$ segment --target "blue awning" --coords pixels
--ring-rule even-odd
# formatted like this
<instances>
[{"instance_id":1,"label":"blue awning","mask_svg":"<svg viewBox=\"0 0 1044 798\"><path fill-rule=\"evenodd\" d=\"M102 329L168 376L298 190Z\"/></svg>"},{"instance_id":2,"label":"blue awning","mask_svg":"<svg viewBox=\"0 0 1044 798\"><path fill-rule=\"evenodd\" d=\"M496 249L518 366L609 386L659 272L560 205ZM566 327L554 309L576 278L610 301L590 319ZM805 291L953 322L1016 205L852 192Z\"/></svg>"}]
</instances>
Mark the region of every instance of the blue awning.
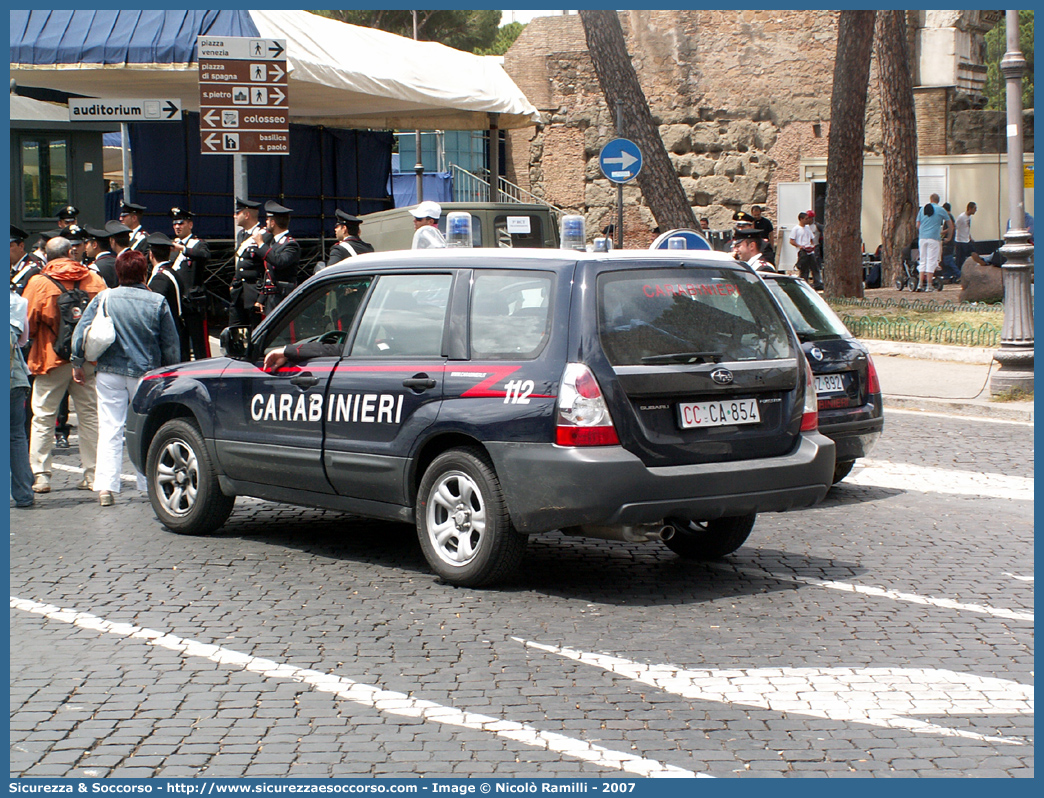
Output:
<instances>
[{"instance_id":1,"label":"blue awning","mask_svg":"<svg viewBox=\"0 0 1044 798\"><path fill-rule=\"evenodd\" d=\"M112 65L127 64L193 64L196 37L200 35L225 36L260 36L248 11L68 11L10 11L10 63L27 65L92 64Z\"/></svg>"}]
</instances>

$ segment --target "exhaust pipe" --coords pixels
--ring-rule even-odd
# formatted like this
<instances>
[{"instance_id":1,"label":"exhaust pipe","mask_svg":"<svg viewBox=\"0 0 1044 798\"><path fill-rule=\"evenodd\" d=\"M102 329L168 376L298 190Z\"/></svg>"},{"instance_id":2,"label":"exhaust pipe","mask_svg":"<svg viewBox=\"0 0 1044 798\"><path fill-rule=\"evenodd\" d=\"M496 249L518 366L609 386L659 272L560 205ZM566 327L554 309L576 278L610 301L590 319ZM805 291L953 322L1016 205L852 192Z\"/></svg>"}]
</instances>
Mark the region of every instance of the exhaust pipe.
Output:
<instances>
[{"instance_id":1,"label":"exhaust pipe","mask_svg":"<svg viewBox=\"0 0 1044 798\"><path fill-rule=\"evenodd\" d=\"M562 528L560 531L565 535L596 538L600 539L634 543L654 541L667 541L675 535L675 527L670 524L658 523L651 524L612 526L585 525Z\"/></svg>"}]
</instances>

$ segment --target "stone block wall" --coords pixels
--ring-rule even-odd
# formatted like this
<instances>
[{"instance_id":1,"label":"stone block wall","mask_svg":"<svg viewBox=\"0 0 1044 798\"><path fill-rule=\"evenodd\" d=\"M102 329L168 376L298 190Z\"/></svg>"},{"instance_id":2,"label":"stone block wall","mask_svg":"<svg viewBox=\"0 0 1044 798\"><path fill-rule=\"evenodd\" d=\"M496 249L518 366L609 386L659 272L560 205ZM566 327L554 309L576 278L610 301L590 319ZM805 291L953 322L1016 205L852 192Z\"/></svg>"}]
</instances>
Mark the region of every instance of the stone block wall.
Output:
<instances>
[{"instance_id":1,"label":"stone block wall","mask_svg":"<svg viewBox=\"0 0 1044 798\"><path fill-rule=\"evenodd\" d=\"M776 180L796 180L798 159L825 154L836 29L836 13L819 11L684 11L621 11L621 20L638 77L670 156L697 217L708 216L713 228L731 227L733 211L760 203L773 218ZM590 231L615 219L616 187L601 175L596 158L602 146L617 135L593 68L578 15L534 18L505 57L505 69L549 121L537 132L511 131L509 160L515 180L552 203L586 215ZM642 238L655 224L636 185L628 185L624 194L627 233ZM811 137L812 123L822 128L822 138Z\"/></svg>"},{"instance_id":2,"label":"stone block wall","mask_svg":"<svg viewBox=\"0 0 1044 798\"><path fill-rule=\"evenodd\" d=\"M826 158L838 13L833 11L705 10L627 11L619 13L635 69L666 148L697 218L707 216L713 229L731 227L733 211L759 204L776 223L776 185L798 180L801 159ZM593 70L580 17L573 15L534 18L505 56L504 68L546 117L543 127L509 132L508 171L512 180L552 203L587 216L589 232L615 219L615 187L600 174L597 157L602 146L616 136L612 117ZM952 106L946 87L915 90L920 155L974 152L993 134L993 120L970 116L955 121L960 106ZM636 185L628 185L623 193L629 245L637 245L655 223ZM871 64L866 119L866 153L880 155L882 143L877 58ZM911 12L910 21L916 25L920 15Z\"/></svg>"}]
</instances>

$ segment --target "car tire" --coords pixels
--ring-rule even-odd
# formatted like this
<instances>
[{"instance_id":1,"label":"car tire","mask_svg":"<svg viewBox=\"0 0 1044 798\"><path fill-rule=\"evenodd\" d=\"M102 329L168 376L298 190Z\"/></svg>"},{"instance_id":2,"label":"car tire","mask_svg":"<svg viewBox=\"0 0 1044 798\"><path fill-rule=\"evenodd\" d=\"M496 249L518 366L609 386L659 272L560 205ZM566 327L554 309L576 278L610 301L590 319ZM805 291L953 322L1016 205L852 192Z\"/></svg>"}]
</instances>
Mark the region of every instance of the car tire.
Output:
<instances>
[{"instance_id":1,"label":"car tire","mask_svg":"<svg viewBox=\"0 0 1044 798\"><path fill-rule=\"evenodd\" d=\"M159 430L150 444L146 462L146 473L149 499L160 521L173 532L184 534L208 534L221 527L232 511L236 498L222 493L201 433L193 422L179 418L166 422Z\"/></svg>"},{"instance_id":2,"label":"car tire","mask_svg":"<svg viewBox=\"0 0 1044 798\"><path fill-rule=\"evenodd\" d=\"M491 463L481 449L461 448L447 451L435 458L425 471L419 487L416 511L416 528L423 554L434 572L449 584L465 587L480 587L499 581L519 566L527 543L527 536L516 531L511 524L500 483Z\"/></svg>"},{"instance_id":3,"label":"car tire","mask_svg":"<svg viewBox=\"0 0 1044 798\"><path fill-rule=\"evenodd\" d=\"M835 465L832 484L837 484L850 474L855 464L855 460L849 461L839 461L835 463Z\"/></svg>"},{"instance_id":4,"label":"car tire","mask_svg":"<svg viewBox=\"0 0 1044 798\"><path fill-rule=\"evenodd\" d=\"M678 555L686 559L702 560L715 559L731 554L740 548L750 535L756 520L756 513L748 515L722 518L703 522L691 522L680 519L667 519L667 523L672 525L675 531L673 536L664 541L665 545Z\"/></svg>"}]
</instances>

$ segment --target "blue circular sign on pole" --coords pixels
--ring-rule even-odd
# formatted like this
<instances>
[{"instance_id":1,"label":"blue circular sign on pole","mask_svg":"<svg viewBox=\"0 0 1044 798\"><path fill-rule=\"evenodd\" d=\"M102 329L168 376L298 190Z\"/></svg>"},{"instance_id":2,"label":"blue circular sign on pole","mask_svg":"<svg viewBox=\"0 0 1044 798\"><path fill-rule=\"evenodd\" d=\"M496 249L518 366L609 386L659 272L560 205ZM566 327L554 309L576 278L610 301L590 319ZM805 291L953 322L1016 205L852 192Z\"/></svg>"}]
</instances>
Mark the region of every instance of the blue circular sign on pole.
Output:
<instances>
[{"instance_id":1,"label":"blue circular sign on pole","mask_svg":"<svg viewBox=\"0 0 1044 798\"><path fill-rule=\"evenodd\" d=\"M599 155L599 165L604 176L614 183L622 184L633 180L641 170L643 161L641 151L635 143L625 138L617 138L607 143L602 149Z\"/></svg>"}]
</instances>

